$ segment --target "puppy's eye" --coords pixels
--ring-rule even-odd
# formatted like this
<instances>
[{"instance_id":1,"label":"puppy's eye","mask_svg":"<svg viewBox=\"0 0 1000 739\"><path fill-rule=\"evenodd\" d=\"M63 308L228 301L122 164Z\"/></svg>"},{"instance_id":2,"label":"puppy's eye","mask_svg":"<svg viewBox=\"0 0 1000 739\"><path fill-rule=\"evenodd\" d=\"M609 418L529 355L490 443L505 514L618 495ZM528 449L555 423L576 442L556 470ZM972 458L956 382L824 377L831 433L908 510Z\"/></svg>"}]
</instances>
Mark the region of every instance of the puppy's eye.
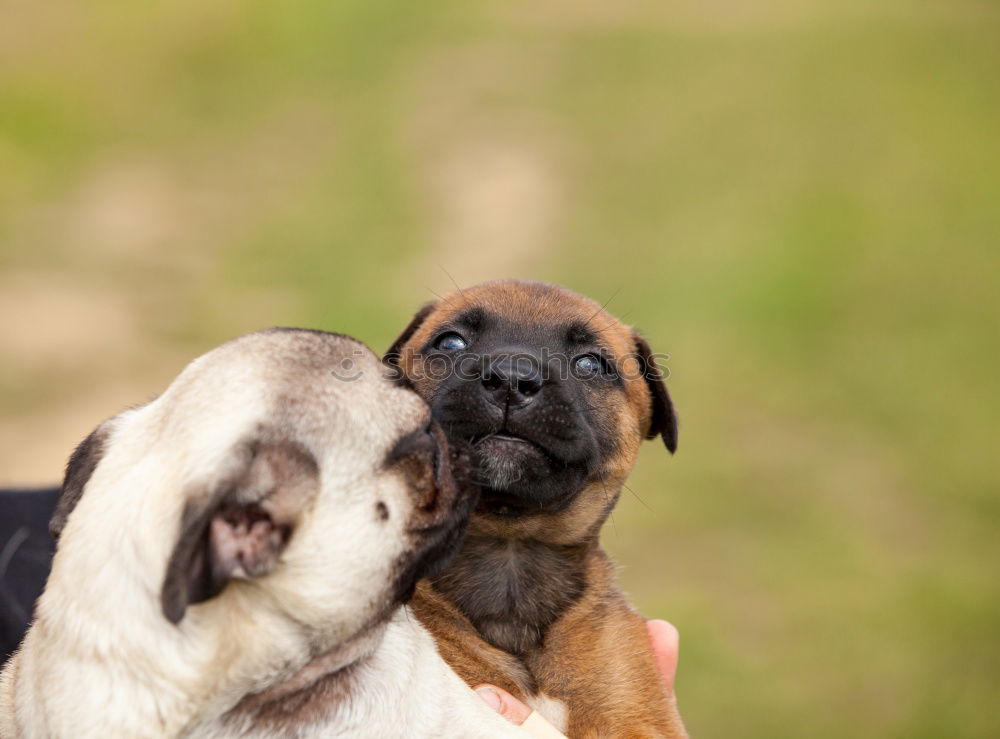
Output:
<instances>
[{"instance_id":1,"label":"puppy's eye","mask_svg":"<svg viewBox=\"0 0 1000 739\"><path fill-rule=\"evenodd\" d=\"M574 361L574 366L577 371L579 377L587 377L596 375L602 373L603 366L599 358L592 354L587 354L576 358Z\"/></svg>"},{"instance_id":2,"label":"puppy's eye","mask_svg":"<svg viewBox=\"0 0 1000 739\"><path fill-rule=\"evenodd\" d=\"M460 351L468 348L468 344L464 338L455 332L448 332L439 336L435 343L435 347L443 351Z\"/></svg>"}]
</instances>

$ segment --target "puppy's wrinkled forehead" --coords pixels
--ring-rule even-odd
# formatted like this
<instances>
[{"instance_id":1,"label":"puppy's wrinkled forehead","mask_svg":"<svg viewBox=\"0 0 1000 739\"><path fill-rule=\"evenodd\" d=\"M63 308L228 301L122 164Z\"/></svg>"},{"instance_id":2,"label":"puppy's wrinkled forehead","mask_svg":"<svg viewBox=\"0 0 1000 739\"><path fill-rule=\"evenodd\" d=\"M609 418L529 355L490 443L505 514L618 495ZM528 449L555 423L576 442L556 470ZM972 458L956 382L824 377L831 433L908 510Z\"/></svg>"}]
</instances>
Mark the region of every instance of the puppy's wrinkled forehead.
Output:
<instances>
[{"instance_id":1,"label":"puppy's wrinkled forehead","mask_svg":"<svg viewBox=\"0 0 1000 739\"><path fill-rule=\"evenodd\" d=\"M465 326L474 330L505 324L516 326L523 335L557 335L569 344L602 344L615 354L626 354L632 351L630 329L604 311L602 306L593 300L558 285L522 280L503 280L483 283L447 294L437 303L433 314L434 320L424 323L409 342L412 347L420 347L444 326Z\"/></svg>"}]
</instances>

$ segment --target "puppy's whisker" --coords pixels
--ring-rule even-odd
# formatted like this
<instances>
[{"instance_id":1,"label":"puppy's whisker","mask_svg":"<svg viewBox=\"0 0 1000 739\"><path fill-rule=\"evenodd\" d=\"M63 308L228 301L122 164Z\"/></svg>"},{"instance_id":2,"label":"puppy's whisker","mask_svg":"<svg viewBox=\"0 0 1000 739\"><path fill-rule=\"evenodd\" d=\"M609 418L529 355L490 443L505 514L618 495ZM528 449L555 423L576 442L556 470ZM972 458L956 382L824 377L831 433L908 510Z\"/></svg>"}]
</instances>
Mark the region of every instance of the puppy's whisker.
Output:
<instances>
[{"instance_id":1,"label":"puppy's whisker","mask_svg":"<svg viewBox=\"0 0 1000 739\"><path fill-rule=\"evenodd\" d=\"M652 508L633 490L630 486L623 482L623 487L631 492L636 498L645 508L651 512L654 512Z\"/></svg>"},{"instance_id":2,"label":"puppy's whisker","mask_svg":"<svg viewBox=\"0 0 1000 739\"><path fill-rule=\"evenodd\" d=\"M602 477L601 482L601 486L604 494L606 506L612 507L611 498L608 493L606 482ZM614 517L614 509L611 507L610 516L611 524L616 538L618 538L617 528Z\"/></svg>"},{"instance_id":3,"label":"puppy's whisker","mask_svg":"<svg viewBox=\"0 0 1000 739\"><path fill-rule=\"evenodd\" d=\"M632 311L631 309L620 315L617 319L599 328L594 329L595 332L600 333L606 330L615 326L620 323L624 323L624 319L628 317Z\"/></svg>"},{"instance_id":4,"label":"puppy's whisker","mask_svg":"<svg viewBox=\"0 0 1000 739\"><path fill-rule=\"evenodd\" d=\"M425 284L426 289L438 298L450 306L453 305L449 299L435 291L431 288Z\"/></svg>"},{"instance_id":5,"label":"puppy's whisker","mask_svg":"<svg viewBox=\"0 0 1000 739\"><path fill-rule=\"evenodd\" d=\"M569 412L572 413L584 413L598 411L602 411L607 410L607 406L585 406L585 407Z\"/></svg>"},{"instance_id":6,"label":"puppy's whisker","mask_svg":"<svg viewBox=\"0 0 1000 739\"><path fill-rule=\"evenodd\" d=\"M605 310L605 309L619 292L621 291L621 287L618 287L612 294L605 303L601 305L599 309L588 318L584 323L584 327L588 326L590 322L594 318L599 314Z\"/></svg>"},{"instance_id":7,"label":"puppy's whisker","mask_svg":"<svg viewBox=\"0 0 1000 739\"><path fill-rule=\"evenodd\" d=\"M463 290L451 274L445 269L443 265L438 264L439 268L444 272L455 286L459 292L464 302L467 306L468 302Z\"/></svg>"}]
</instances>

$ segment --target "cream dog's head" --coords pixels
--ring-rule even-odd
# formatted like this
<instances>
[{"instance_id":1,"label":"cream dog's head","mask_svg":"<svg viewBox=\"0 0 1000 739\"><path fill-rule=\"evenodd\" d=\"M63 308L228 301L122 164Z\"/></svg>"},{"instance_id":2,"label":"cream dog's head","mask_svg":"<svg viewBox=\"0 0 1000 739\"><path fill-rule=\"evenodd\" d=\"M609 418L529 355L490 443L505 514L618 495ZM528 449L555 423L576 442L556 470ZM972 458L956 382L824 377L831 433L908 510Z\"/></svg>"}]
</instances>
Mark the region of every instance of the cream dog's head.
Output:
<instances>
[{"instance_id":1,"label":"cream dog's head","mask_svg":"<svg viewBox=\"0 0 1000 739\"><path fill-rule=\"evenodd\" d=\"M253 623L261 640L283 640L293 659L308 659L376 626L410 595L415 582L459 544L472 500L452 481L448 447L423 401L414 393L391 384L375 354L350 337L317 331L274 328L230 341L192 362L158 399L105 421L78 447L68 466L63 495L50 527L59 544L50 580L39 607L42 618L54 608L77 608L127 612L134 627L107 636L94 630L80 635L93 649L135 654L157 620L160 634L187 631L188 637L227 628L238 642L243 622ZM254 651L244 643L217 648Z\"/></svg>"}]
</instances>

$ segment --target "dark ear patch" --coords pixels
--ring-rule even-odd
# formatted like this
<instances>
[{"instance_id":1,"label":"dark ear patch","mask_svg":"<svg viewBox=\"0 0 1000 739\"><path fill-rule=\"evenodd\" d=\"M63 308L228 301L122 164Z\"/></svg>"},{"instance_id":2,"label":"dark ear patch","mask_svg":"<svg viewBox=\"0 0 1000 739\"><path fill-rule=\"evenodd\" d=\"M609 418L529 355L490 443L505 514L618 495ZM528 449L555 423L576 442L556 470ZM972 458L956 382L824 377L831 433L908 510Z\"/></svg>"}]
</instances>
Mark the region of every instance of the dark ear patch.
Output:
<instances>
[{"instance_id":1,"label":"dark ear patch","mask_svg":"<svg viewBox=\"0 0 1000 739\"><path fill-rule=\"evenodd\" d=\"M89 480L103 455L105 442L108 434L108 429L105 424L101 424L88 435L76 448L68 461L62 486L55 510L49 522L49 533L57 542L70 515L78 503Z\"/></svg>"},{"instance_id":2,"label":"dark ear patch","mask_svg":"<svg viewBox=\"0 0 1000 739\"><path fill-rule=\"evenodd\" d=\"M235 451L234 472L218 483L207 499L189 501L183 512L178 540L168 562L161 592L161 606L166 619L179 624L189 605L205 601L219 595L231 579L252 579L266 574L272 570L290 538L299 514L318 489L318 470L314 457L300 447L292 444L268 444L264 445L244 445Z\"/></svg>"},{"instance_id":3,"label":"dark ear patch","mask_svg":"<svg viewBox=\"0 0 1000 739\"><path fill-rule=\"evenodd\" d=\"M388 364L394 366L398 366L403 346L409 341L430 314L437 307L437 302L430 302L423 306L413 317L408 325L393 343L383 356L383 361Z\"/></svg>"},{"instance_id":4,"label":"dark ear patch","mask_svg":"<svg viewBox=\"0 0 1000 739\"><path fill-rule=\"evenodd\" d=\"M663 379L662 373L655 363L650 346L642 336L635 332L634 339L637 353L641 361L645 379L651 395L651 421L645 438L654 438L657 434L661 435L667 449L672 453L676 452L678 440L678 425L675 411Z\"/></svg>"}]
</instances>

